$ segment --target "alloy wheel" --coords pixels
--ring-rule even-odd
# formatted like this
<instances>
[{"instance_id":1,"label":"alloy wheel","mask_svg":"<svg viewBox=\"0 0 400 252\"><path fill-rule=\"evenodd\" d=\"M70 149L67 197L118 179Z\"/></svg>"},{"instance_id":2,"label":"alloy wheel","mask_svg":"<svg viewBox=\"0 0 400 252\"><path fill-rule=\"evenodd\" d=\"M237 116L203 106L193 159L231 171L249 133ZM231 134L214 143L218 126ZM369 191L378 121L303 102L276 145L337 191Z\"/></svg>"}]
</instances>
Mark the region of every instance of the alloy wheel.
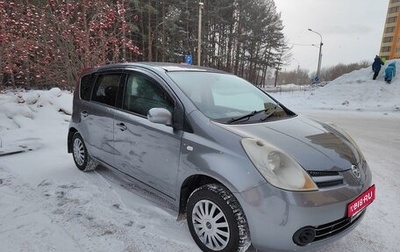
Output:
<instances>
[{"instance_id":1,"label":"alloy wheel","mask_svg":"<svg viewBox=\"0 0 400 252\"><path fill-rule=\"evenodd\" d=\"M192 216L192 220L194 229L197 235L204 245L205 245L210 249L215 251L222 250L228 245L230 236L230 231L228 222L226 217L222 210L214 203L208 200L199 200L195 205L193 209Z\"/></svg>"}]
</instances>

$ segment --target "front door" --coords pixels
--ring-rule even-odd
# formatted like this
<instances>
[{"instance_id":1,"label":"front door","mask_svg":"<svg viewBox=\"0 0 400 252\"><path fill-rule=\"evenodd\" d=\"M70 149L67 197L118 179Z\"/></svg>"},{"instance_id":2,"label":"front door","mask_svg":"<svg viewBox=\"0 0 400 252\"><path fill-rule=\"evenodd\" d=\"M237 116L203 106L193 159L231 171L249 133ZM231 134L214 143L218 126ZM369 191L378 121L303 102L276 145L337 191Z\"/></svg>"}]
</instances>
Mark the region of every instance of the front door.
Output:
<instances>
[{"instance_id":1,"label":"front door","mask_svg":"<svg viewBox=\"0 0 400 252\"><path fill-rule=\"evenodd\" d=\"M134 72L130 72L127 78L123 101L122 110L116 112L114 120L114 145L119 154L115 158L115 167L119 170L135 178L170 197L175 199L175 194L176 182L179 160L181 137L181 131L175 131L173 127L150 122L147 118L147 113L150 108L165 108L169 110L173 113L173 104L172 99L158 81L142 73Z\"/></svg>"}]
</instances>

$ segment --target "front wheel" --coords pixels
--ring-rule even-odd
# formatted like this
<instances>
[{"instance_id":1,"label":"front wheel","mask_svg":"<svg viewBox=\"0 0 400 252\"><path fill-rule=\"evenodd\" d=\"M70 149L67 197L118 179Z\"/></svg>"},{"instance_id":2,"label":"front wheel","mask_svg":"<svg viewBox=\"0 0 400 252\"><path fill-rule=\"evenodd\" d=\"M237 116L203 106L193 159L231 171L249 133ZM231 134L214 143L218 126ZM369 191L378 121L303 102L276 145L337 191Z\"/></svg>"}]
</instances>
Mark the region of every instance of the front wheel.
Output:
<instances>
[{"instance_id":1,"label":"front wheel","mask_svg":"<svg viewBox=\"0 0 400 252\"><path fill-rule=\"evenodd\" d=\"M226 188L218 184L207 184L195 190L190 196L188 201L187 212L188 223L189 229L193 238L202 251L213 252L226 252L245 251L250 245L250 241L247 221L242 209L234 195Z\"/></svg>"},{"instance_id":2,"label":"front wheel","mask_svg":"<svg viewBox=\"0 0 400 252\"><path fill-rule=\"evenodd\" d=\"M87 150L83 140L80 134L76 132L73 136L72 143L73 144L72 153L74 160L75 163L78 169L82 171L90 171L95 169L97 165L95 161L91 158Z\"/></svg>"}]
</instances>

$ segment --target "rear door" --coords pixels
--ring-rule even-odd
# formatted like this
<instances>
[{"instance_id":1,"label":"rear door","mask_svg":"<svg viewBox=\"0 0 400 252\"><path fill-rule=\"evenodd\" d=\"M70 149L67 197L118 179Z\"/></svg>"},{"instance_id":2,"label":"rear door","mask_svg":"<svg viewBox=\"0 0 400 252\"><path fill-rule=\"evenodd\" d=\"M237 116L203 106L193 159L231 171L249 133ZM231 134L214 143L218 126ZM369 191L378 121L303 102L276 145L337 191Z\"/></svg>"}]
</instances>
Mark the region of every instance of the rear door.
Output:
<instances>
[{"instance_id":1,"label":"rear door","mask_svg":"<svg viewBox=\"0 0 400 252\"><path fill-rule=\"evenodd\" d=\"M173 127L150 122L147 118L147 113L150 108L165 108L174 114L174 100L168 91L168 89L164 82L156 76L143 72L130 71L126 77L126 83L123 94L123 100L122 109L115 114L114 137L115 148L119 154L115 158L115 165L117 169L135 178L172 198L175 197L176 180L177 176L180 151L181 137L182 131L173 129Z\"/></svg>"},{"instance_id":2,"label":"rear door","mask_svg":"<svg viewBox=\"0 0 400 252\"><path fill-rule=\"evenodd\" d=\"M116 108L117 96L120 89L120 85L122 82L123 74L117 72L107 73L97 73L94 85L90 103L86 103L86 108L81 111L81 115L82 125L84 125L84 129L82 131L86 145L91 156L109 165L114 165L113 159L115 154L113 139L114 125L114 115Z\"/></svg>"}]
</instances>

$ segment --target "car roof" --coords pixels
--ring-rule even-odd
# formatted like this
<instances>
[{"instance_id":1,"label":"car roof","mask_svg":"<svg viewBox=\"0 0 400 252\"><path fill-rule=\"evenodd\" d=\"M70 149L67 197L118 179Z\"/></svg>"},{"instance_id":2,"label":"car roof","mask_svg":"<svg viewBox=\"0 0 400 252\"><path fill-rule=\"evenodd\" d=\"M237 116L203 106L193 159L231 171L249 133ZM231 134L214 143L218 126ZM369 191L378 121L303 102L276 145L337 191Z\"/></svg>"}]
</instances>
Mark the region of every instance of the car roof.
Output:
<instances>
[{"instance_id":1,"label":"car roof","mask_svg":"<svg viewBox=\"0 0 400 252\"><path fill-rule=\"evenodd\" d=\"M180 63L156 62L127 62L125 63L118 63L105 65L97 67L89 68L83 71L81 75L84 75L101 71L108 70L129 69L133 69L142 68L152 70L156 72L162 71L163 72L180 72L184 71L199 72L214 72L223 73L227 74L228 73L217 69L206 67L191 65L183 63L179 64Z\"/></svg>"}]
</instances>

